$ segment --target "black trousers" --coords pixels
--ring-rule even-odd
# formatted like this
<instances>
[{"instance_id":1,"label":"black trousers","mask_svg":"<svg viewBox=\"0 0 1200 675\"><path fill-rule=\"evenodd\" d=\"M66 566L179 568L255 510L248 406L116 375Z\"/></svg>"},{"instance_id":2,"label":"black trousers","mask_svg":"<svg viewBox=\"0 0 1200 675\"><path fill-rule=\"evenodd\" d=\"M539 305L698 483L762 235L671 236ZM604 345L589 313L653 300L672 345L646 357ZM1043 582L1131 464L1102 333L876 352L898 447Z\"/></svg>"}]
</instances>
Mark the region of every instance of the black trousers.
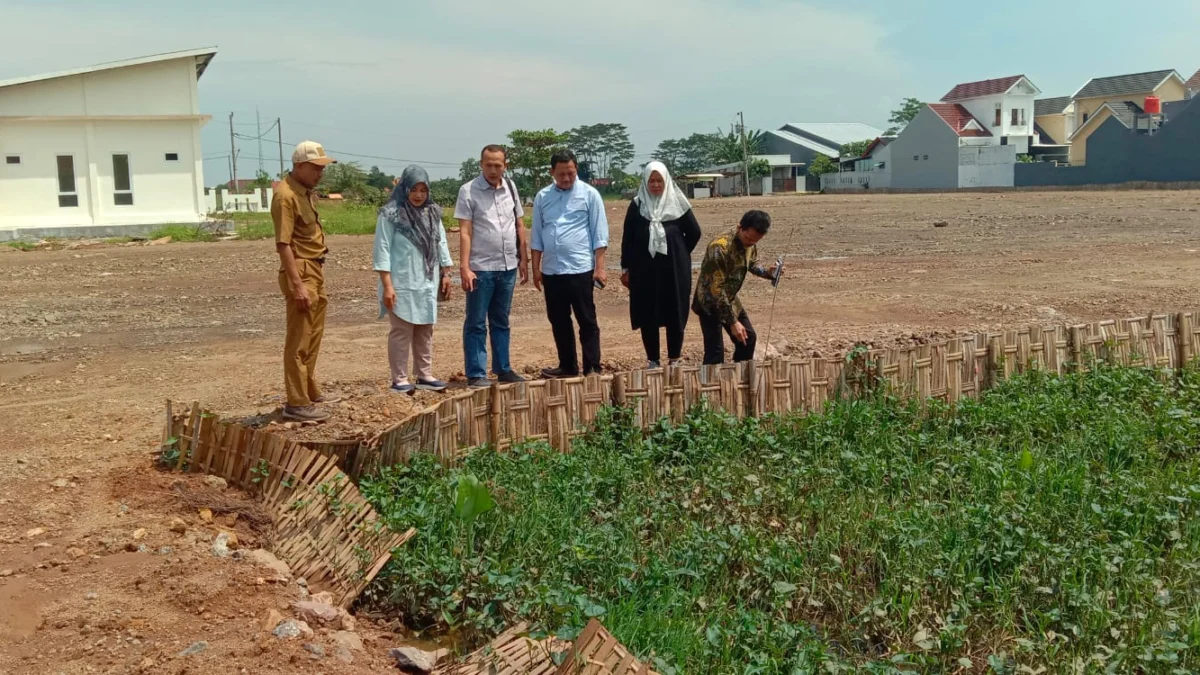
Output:
<instances>
[{"instance_id":1,"label":"black trousers","mask_svg":"<svg viewBox=\"0 0 1200 675\"><path fill-rule=\"evenodd\" d=\"M723 333L727 332L734 343L733 362L753 360L756 344L756 333L746 313L742 311L737 318L746 330L747 336L746 344L742 344L733 339L733 335L729 328L724 327L717 317L697 311L703 336L704 346L704 354L703 361L705 365L724 363L724 342Z\"/></svg>"},{"instance_id":2,"label":"black trousers","mask_svg":"<svg viewBox=\"0 0 1200 675\"><path fill-rule=\"evenodd\" d=\"M642 340L648 360L654 362L660 361L660 331L659 327L642 326L641 331ZM682 328L675 326L665 326L667 338L667 359L680 359L682 350L684 337Z\"/></svg>"},{"instance_id":3,"label":"black trousers","mask_svg":"<svg viewBox=\"0 0 1200 675\"><path fill-rule=\"evenodd\" d=\"M579 338L582 348L584 374L599 372L601 355L600 335L594 302L593 272L559 275L543 275L543 284L548 318L551 324L559 359L559 367L564 373L575 374L580 373L575 340L575 333L571 318L572 311L579 326Z\"/></svg>"}]
</instances>

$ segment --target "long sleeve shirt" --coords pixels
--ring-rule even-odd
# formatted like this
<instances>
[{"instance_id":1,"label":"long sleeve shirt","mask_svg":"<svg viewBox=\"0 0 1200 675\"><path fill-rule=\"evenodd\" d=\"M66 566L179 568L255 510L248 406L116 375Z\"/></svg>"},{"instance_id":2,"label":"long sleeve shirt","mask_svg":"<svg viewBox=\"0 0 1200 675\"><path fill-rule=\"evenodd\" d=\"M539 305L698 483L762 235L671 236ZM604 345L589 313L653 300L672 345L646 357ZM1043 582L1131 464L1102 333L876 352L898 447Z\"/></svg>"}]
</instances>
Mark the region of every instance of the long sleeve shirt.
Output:
<instances>
[{"instance_id":1,"label":"long sleeve shirt","mask_svg":"<svg viewBox=\"0 0 1200 675\"><path fill-rule=\"evenodd\" d=\"M737 295L743 285L747 272L768 279L770 272L757 263L757 246L744 247L738 236L739 227L735 227L730 231L717 236L708 246L702 262L693 302L693 310L717 317L724 326L732 326L744 308Z\"/></svg>"},{"instance_id":2,"label":"long sleeve shirt","mask_svg":"<svg viewBox=\"0 0 1200 675\"><path fill-rule=\"evenodd\" d=\"M435 271L432 279L427 278L423 254L402 234L396 232L396 226L381 215L377 221L373 258L373 269L378 272L389 272L396 299L392 309L396 316L412 324L424 325L437 323L437 295L440 284L440 272ZM436 230L438 234L437 244L440 268L447 268L453 265L443 228L439 226ZM387 309L382 303L383 285L381 279L377 285L380 319L386 315ZM440 208L435 216L440 220Z\"/></svg>"},{"instance_id":3,"label":"long sleeve shirt","mask_svg":"<svg viewBox=\"0 0 1200 675\"><path fill-rule=\"evenodd\" d=\"M576 181L570 190L561 190L555 185L548 186L539 192L534 200L530 246L532 250L542 252L542 273L552 275L577 274L594 271L594 251L608 247L609 232L603 199L596 189L582 181Z\"/></svg>"}]
</instances>

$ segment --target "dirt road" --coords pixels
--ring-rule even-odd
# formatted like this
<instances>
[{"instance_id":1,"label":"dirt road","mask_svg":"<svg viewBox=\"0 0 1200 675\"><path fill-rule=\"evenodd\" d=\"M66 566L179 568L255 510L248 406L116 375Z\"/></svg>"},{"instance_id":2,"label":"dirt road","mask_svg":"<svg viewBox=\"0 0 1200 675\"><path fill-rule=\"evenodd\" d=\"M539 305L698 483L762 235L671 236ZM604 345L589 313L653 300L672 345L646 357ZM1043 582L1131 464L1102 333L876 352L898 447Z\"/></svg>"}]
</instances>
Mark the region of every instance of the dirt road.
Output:
<instances>
[{"instance_id":1,"label":"dirt road","mask_svg":"<svg viewBox=\"0 0 1200 675\"><path fill-rule=\"evenodd\" d=\"M387 638L372 643L353 665L313 657L295 644L255 634L262 612L287 605L295 586L258 586L240 562L214 561L205 544L220 525L201 522L174 492L172 477L151 472L149 454L159 440L162 404L168 398L202 401L215 409L240 414L270 413L279 403L283 306L275 280L277 264L270 241L90 248L23 253L0 247L0 417L5 431L0 460L0 672L177 672L204 664L222 672L304 672L368 672L380 663ZM706 238L732 224L749 207L769 210L776 225L760 246L764 259L787 253L791 272L779 291L772 338L791 351L838 351L861 339L883 344L962 329L987 329L1052 320L1086 320L1192 307L1200 280L1200 192L1071 192L1006 194L825 196L709 201L695 205ZM354 434L398 418L430 399L391 397L381 391L386 384L386 328L377 321L370 239L363 237L333 237L327 275L331 306L319 376L351 401L328 434ZM553 346L540 294L530 286L518 289L513 310L513 361L518 368L551 365ZM627 295L614 280L597 296L606 365L623 368L642 362L640 341L628 324ZM461 372L461 292L443 308L435 340L435 371L446 379ZM743 296L761 335L766 334L771 288L751 278ZM684 356L698 360L701 340L693 321ZM625 205L609 206L615 251ZM176 655L197 640L209 641L202 655ZM187 521L188 535L172 533L168 523L176 515Z\"/></svg>"}]
</instances>

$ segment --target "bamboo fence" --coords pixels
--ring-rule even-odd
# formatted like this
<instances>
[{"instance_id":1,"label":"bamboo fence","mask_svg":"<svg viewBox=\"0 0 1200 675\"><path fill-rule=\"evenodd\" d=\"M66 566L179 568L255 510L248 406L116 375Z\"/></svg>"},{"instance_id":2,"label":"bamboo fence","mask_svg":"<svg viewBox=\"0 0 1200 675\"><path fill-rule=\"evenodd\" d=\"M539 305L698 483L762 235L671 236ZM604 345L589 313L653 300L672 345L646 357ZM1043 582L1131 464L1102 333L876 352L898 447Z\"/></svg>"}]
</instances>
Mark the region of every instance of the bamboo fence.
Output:
<instances>
[{"instance_id":1,"label":"bamboo fence","mask_svg":"<svg viewBox=\"0 0 1200 675\"><path fill-rule=\"evenodd\" d=\"M413 537L415 529L399 534L385 527L349 477L338 467L339 455L310 448L268 431L251 429L234 422L223 422L214 414L202 411L198 403L178 407L168 400L162 449L167 457L174 457L174 469L220 476L231 485L260 496L275 522L275 553L285 560L295 575L306 579L312 587L332 591L339 606L348 607L390 559L391 551Z\"/></svg>"},{"instance_id":2,"label":"bamboo fence","mask_svg":"<svg viewBox=\"0 0 1200 675\"><path fill-rule=\"evenodd\" d=\"M175 468L220 476L236 487L261 494L275 512L281 538L279 551L297 573L336 589L342 602L349 603L387 562L391 551L414 534L388 532L354 485L381 467L405 462L416 453L430 453L447 463L458 462L470 448L487 444L504 451L519 442L543 441L566 453L573 438L589 429L604 405L628 407L639 427L648 428L664 417L679 422L690 408L701 403L740 417L820 411L831 398L864 391L883 381L899 394L951 403L975 396L1007 377L1033 368L1059 374L1103 363L1174 370L1200 357L1200 312L1182 312L1070 325L1036 325L1014 330L968 334L908 347L852 352L845 359L810 356L714 366L688 366L497 385L448 398L361 442L299 443L267 430L254 430L202 410L198 404L179 408L168 402L168 423L163 435L163 453L173 453Z\"/></svg>"},{"instance_id":3,"label":"bamboo fence","mask_svg":"<svg viewBox=\"0 0 1200 675\"><path fill-rule=\"evenodd\" d=\"M597 620L593 618L573 644L553 637L536 640L528 637L528 625L520 624L503 633L484 647L466 657L463 661L447 664L434 671L436 675L658 675L640 662ZM555 656L564 657L560 665L555 665Z\"/></svg>"}]
</instances>

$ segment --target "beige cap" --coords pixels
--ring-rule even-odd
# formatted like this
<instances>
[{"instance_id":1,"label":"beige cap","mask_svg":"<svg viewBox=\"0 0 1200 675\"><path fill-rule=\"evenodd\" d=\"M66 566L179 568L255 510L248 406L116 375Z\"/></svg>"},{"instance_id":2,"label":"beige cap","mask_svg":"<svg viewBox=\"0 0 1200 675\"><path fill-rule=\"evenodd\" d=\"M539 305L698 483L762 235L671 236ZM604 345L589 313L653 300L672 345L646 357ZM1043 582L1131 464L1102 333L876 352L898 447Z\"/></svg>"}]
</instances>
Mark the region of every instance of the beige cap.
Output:
<instances>
[{"instance_id":1,"label":"beige cap","mask_svg":"<svg viewBox=\"0 0 1200 675\"><path fill-rule=\"evenodd\" d=\"M328 157L322 145L313 141L304 141L298 144L292 156L292 160L293 164L310 163L321 166L326 166L330 164L336 163L336 160Z\"/></svg>"}]
</instances>

